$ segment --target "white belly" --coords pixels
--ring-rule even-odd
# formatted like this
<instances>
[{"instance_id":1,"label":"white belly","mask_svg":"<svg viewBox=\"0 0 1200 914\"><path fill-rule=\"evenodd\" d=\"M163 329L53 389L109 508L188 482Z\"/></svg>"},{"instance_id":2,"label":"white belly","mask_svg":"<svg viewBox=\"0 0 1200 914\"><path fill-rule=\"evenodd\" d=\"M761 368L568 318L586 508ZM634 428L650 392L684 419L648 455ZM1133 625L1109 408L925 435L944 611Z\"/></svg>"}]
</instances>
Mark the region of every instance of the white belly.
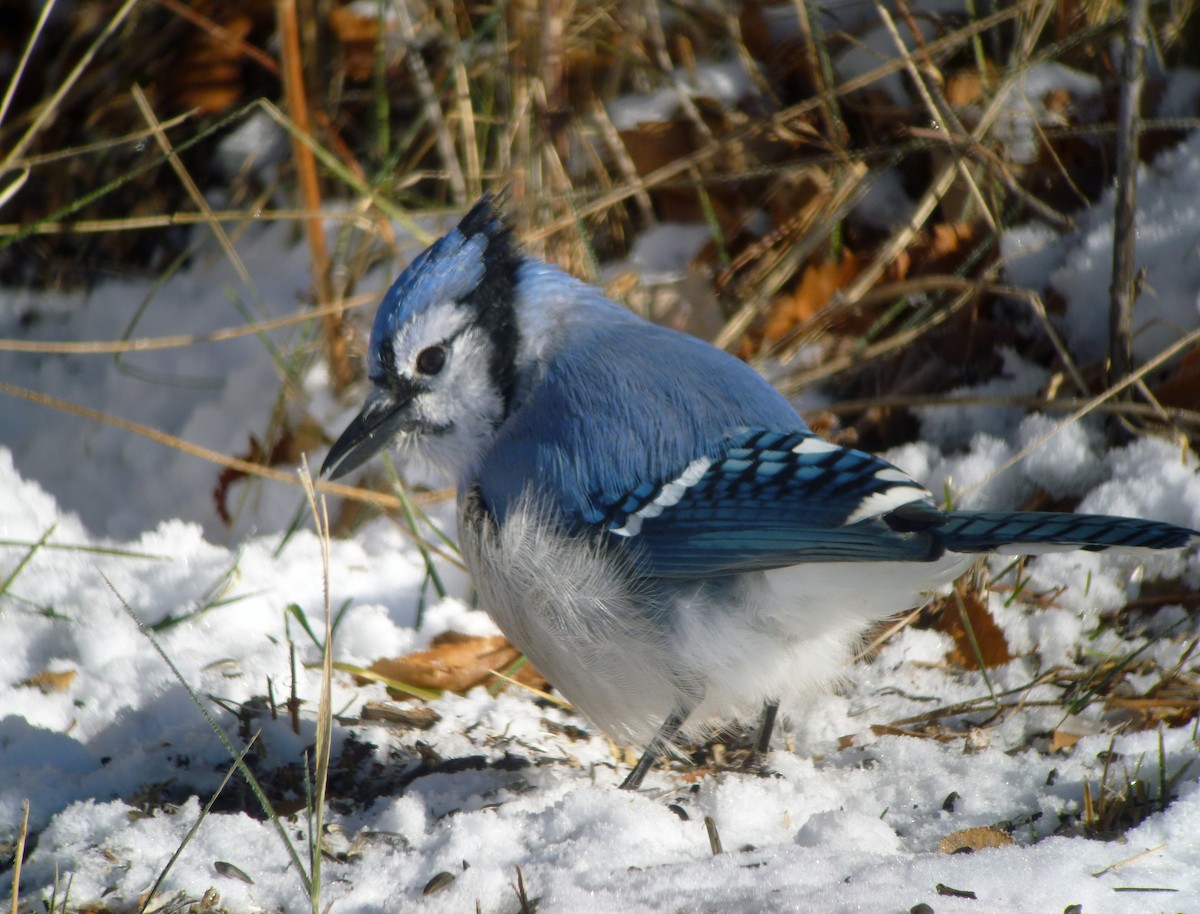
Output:
<instances>
[{"instance_id":1,"label":"white belly","mask_svg":"<svg viewBox=\"0 0 1200 914\"><path fill-rule=\"evenodd\" d=\"M647 581L633 576L624 553L587 538L567 535L538 520L527 500L511 510L501 531L468 492L459 503L460 545L484 607L503 631L573 705L614 738L646 744L669 714L681 708L692 711L684 730L693 733L719 723L754 718L766 700L781 701L785 710L826 687L850 659L864 630L875 621L919 604L922 592L947 584L971 562L962 556L932 563L842 563L798 566L726 578L710 585Z\"/></svg>"}]
</instances>

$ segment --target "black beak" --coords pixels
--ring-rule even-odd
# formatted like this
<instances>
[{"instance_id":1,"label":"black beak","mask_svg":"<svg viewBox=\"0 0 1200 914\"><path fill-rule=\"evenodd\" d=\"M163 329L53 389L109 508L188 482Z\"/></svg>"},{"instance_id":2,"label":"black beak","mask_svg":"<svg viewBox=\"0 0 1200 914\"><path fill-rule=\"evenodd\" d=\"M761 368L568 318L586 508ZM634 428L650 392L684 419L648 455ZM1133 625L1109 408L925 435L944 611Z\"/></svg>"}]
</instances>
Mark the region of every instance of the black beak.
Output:
<instances>
[{"instance_id":1,"label":"black beak","mask_svg":"<svg viewBox=\"0 0 1200 914\"><path fill-rule=\"evenodd\" d=\"M393 436L404 429L409 422L406 409L412 399L408 397L398 397L390 391L376 389L369 396L362 410L349 424L332 447L322 465L320 475L333 479L339 478L360 466L386 445Z\"/></svg>"}]
</instances>

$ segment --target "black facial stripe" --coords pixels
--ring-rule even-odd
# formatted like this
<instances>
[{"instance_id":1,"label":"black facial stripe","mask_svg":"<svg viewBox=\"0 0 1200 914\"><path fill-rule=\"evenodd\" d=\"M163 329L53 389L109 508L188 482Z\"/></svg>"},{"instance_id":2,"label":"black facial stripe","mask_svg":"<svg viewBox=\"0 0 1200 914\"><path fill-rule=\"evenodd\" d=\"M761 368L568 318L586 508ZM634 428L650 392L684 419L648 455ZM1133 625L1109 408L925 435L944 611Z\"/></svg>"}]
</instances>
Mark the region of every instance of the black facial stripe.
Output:
<instances>
[{"instance_id":1,"label":"black facial stripe","mask_svg":"<svg viewBox=\"0 0 1200 914\"><path fill-rule=\"evenodd\" d=\"M467 238L482 234L487 242L483 255L484 277L463 302L474 309L478 315L477 322L489 336L492 346L489 368L496 389L500 392L506 417L511 409L516 377L516 358L520 340L515 308L517 271L523 257L512 235L512 228L499 208L496 198L486 194L460 223L459 229Z\"/></svg>"}]
</instances>

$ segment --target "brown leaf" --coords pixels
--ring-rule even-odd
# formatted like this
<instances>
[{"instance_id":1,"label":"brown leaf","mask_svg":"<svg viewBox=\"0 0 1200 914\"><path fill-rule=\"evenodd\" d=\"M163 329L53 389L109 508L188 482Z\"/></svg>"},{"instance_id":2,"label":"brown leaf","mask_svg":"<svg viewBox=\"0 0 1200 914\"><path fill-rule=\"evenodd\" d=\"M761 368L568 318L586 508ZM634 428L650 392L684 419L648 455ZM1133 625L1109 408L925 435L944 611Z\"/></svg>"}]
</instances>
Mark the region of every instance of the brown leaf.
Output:
<instances>
[{"instance_id":1,"label":"brown leaf","mask_svg":"<svg viewBox=\"0 0 1200 914\"><path fill-rule=\"evenodd\" d=\"M896 280L929 274L956 272L973 252L976 242L980 236L981 228L978 224L962 222L941 222L922 232L917 238L897 259L888 272L889 278Z\"/></svg>"},{"instance_id":2,"label":"brown leaf","mask_svg":"<svg viewBox=\"0 0 1200 914\"><path fill-rule=\"evenodd\" d=\"M253 24L249 16L233 13L217 23L222 32L196 32L181 57L173 87L177 98L184 106L198 108L203 114L220 114L232 107L241 99L243 90L241 44L250 33Z\"/></svg>"},{"instance_id":3,"label":"brown leaf","mask_svg":"<svg viewBox=\"0 0 1200 914\"><path fill-rule=\"evenodd\" d=\"M248 462L271 467L282 465L297 466L303 455L319 447L323 439L323 432L313 419L305 415L298 426L293 427L289 422L282 425L269 453L265 453L263 446L256 436L250 435L247 451L239 457ZM219 517L226 524L233 523L228 507L229 490L232 484L248 475L243 470L227 467L219 474L213 494L214 503Z\"/></svg>"},{"instance_id":4,"label":"brown leaf","mask_svg":"<svg viewBox=\"0 0 1200 914\"><path fill-rule=\"evenodd\" d=\"M763 335L766 340L773 342L783 338L794 327L808 320L825 308L834 294L853 279L859 268L859 260L851 250L845 249L839 262L826 261L809 265L803 272L799 286L792 293L778 297L763 327Z\"/></svg>"},{"instance_id":5,"label":"brown leaf","mask_svg":"<svg viewBox=\"0 0 1200 914\"><path fill-rule=\"evenodd\" d=\"M1059 729L1055 729L1051 737L1048 748L1049 753L1054 753L1065 749L1069 749L1082 739L1084 735L1070 732Z\"/></svg>"},{"instance_id":6,"label":"brown leaf","mask_svg":"<svg viewBox=\"0 0 1200 914\"><path fill-rule=\"evenodd\" d=\"M342 6L333 8L329 15L329 24L341 45L343 62L347 79L353 82L366 82L374 77L381 21L375 16L364 16L349 7Z\"/></svg>"},{"instance_id":7,"label":"brown leaf","mask_svg":"<svg viewBox=\"0 0 1200 914\"><path fill-rule=\"evenodd\" d=\"M1014 844L1014 840L1008 833L993 827L973 827L954 832L942 838L939 842L938 849L940 853L949 855L963 851L978 851L984 849L1010 846Z\"/></svg>"},{"instance_id":8,"label":"brown leaf","mask_svg":"<svg viewBox=\"0 0 1200 914\"><path fill-rule=\"evenodd\" d=\"M77 674L75 669L60 671L42 671L33 675L19 683L20 686L37 688L46 693L63 692L70 688Z\"/></svg>"},{"instance_id":9,"label":"brown leaf","mask_svg":"<svg viewBox=\"0 0 1200 914\"><path fill-rule=\"evenodd\" d=\"M1174 372L1153 389L1158 400L1165 406L1194 410L1200 407L1200 346L1190 350L1184 357Z\"/></svg>"},{"instance_id":10,"label":"brown leaf","mask_svg":"<svg viewBox=\"0 0 1200 914\"><path fill-rule=\"evenodd\" d=\"M496 680L491 671L503 672L520 657L520 651L501 636L477 637L455 632L448 632L435 638L429 649L412 653L402 657L378 660L368 668L375 673L423 688L464 692L475 686L489 684ZM544 690L547 686L545 679L527 662L514 677L518 682Z\"/></svg>"},{"instance_id":11,"label":"brown leaf","mask_svg":"<svg viewBox=\"0 0 1200 914\"><path fill-rule=\"evenodd\" d=\"M989 669L1003 665L1013 659L1003 632L996 623L987 606L985 594L976 588L959 585L958 592L978 648L978 656L963 619L958 600L953 594L946 600L938 620L937 628L954 638L954 646L947 654L947 661L963 669L975 670L980 668L979 658L982 657L983 665Z\"/></svg>"}]
</instances>

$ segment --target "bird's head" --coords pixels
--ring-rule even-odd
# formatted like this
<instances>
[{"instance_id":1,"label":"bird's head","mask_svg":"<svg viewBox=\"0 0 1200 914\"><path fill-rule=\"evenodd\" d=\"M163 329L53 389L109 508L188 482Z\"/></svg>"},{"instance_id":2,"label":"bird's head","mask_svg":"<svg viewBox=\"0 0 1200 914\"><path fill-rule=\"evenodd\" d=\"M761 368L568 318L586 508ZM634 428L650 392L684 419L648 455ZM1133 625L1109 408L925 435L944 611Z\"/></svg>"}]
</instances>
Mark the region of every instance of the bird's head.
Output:
<instances>
[{"instance_id":1,"label":"bird's head","mask_svg":"<svg viewBox=\"0 0 1200 914\"><path fill-rule=\"evenodd\" d=\"M335 479L353 470L390 443L407 456L416 456L456 478L477 462L512 405L519 337L515 312L517 272L523 258L495 197L486 193L454 229L416 258L389 289L377 312L370 339L367 371L372 386L362 410L332 446L321 472Z\"/></svg>"}]
</instances>

